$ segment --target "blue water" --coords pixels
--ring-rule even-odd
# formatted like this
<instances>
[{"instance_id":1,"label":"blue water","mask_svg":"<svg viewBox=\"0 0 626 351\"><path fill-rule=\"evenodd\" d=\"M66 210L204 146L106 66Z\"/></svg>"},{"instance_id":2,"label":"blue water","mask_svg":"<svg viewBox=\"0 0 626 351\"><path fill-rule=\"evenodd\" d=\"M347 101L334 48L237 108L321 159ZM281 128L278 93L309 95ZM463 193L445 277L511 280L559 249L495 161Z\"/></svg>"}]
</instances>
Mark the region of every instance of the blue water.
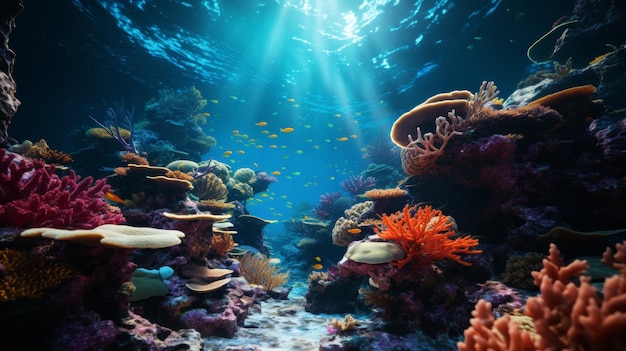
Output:
<instances>
[{"instance_id":1,"label":"blue water","mask_svg":"<svg viewBox=\"0 0 626 351\"><path fill-rule=\"evenodd\" d=\"M10 43L18 55L14 74L22 104L11 128L11 135L20 140L45 138L52 147L71 152L66 133L74 128L92 127L87 115L102 116L106 102L122 100L140 110L161 89L186 89L193 85L210 101L205 109L210 115L204 131L217 139L217 145L204 158L226 162L235 169L245 167L259 171L280 172L277 183L247 203L251 213L269 219L287 220L303 214L296 209L315 206L321 194L340 190L340 181L362 172L370 161L362 159L363 147L379 133L387 133L396 117L436 93L458 89L477 90L483 80L495 80L505 98L519 82L536 69L524 55L528 46L562 16L570 14L574 1L560 1L545 8L545 1L482 0L464 1L348 1L285 1L77 0L47 2L25 1L26 11L20 14ZM293 133L280 132L280 128L293 128Z\"/></svg>"}]
</instances>

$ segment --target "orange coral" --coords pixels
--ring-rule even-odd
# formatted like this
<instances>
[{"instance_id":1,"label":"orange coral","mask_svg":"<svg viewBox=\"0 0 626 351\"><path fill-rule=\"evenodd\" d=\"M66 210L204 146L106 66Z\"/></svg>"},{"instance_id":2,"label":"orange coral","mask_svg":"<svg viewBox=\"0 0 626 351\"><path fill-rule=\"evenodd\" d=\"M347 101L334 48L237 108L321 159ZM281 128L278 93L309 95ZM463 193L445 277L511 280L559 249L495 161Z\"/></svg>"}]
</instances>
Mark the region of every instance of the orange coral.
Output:
<instances>
[{"instance_id":1,"label":"orange coral","mask_svg":"<svg viewBox=\"0 0 626 351\"><path fill-rule=\"evenodd\" d=\"M211 241L211 248L214 253L221 256L231 250L235 245L231 234L225 233L220 233L214 232Z\"/></svg>"},{"instance_id":2,"label":"orange coral","mask_svg":"<svg viewBox=\"0 0 626 351\"><path fill-rule=\"evenodd\" d=\"M6 275L0 279L0 302L6 302L21 298L37 299L43 297L47 291L60 285L79 273L76 269L61 261L34 257L26 252L7 248L0 251L0 266L4 267Z\"/></svg>"},{"instance_id":3,"label":"orange coral","mask_svg":"<svg viewBox=\"0 0 626 351\"><path fill-rule=\"evenodd\" d=\"M398 188L391 188L387 189L372 189L365 192L364 195L366 197L373 200L384 199L400 198L404 197L409 194L405 190Z\"/></svg>"},{"instance_id":4,"label":"orange coral","mask_svg":"<svg viewBox=\"0 0 626 351\"><path fill-rule=\"evenodd\" d=\"M451 239L457 233L452 229L454 222L451 217L443 215L440 210L436 210L429 206L419 208L406 205L403 210L391 215L383 214L382 219L382 226L375 228L376 233L383 239L397 242L407 254L406 258L391 263L400 268L411 262L418 267L443 259L451 259L462 265L468 266L470 264L460 259L459 253L478 254L483 251L470 249L478 244L478 240L467 236Z\"/></svg>"},{"instance_id":5,"label":"orange coral","mask_svg":"<svg viewBox=\"0 0 626 351\"><path fill-rule=\"evenodd\" d=\"M605 253L602 261L612 267L619 269L621 273L605 279L602 295L591 283L591 278L581 274L589 268L586 261L576 260L565 266L556 245L551 244L548 258L543 260L543 269L532 274L536 285L540 288L541 293L537 296L528 298L524 311L525 315L532 320L534 332L526 329L520 330L520 323L512 320L508 314L495 320L490 303L480 300L472 314L475 318L470 321L471 326L464 332L465 340L457 344L460 351L484 350L505 351L554 350L625 350L626 336L623 331L626 327L626 277L622 268L626 266L626 243L617 245L617 253L613 255L609 248ZM579 284L574 283L578 277Z\"/></svg>"}]
</instances>

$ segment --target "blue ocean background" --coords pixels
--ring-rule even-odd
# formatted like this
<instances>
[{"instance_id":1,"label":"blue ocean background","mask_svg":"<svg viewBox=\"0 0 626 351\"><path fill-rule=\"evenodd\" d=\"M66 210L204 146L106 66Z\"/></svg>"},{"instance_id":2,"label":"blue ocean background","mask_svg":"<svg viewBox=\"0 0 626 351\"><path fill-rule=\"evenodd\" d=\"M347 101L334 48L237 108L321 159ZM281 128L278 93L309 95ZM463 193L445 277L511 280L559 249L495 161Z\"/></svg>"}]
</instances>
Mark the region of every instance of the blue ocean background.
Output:
<instances>
[{"instance_id":1,"label":"blue ocean background","mask_svg":"<svg viewBox=\"0 0 626 351\"><path fill-rule=\"evenodd\" d=\"M574 1L511 1L499 0L451 1L387 1L294 1L99 0L25 1L26 10L19 16L10 43L17 55L14 73L21 106L10 129L17 140L45 138L54 149L73 152L67 133L75 129L95 126L88 116L103 117L107 103L123 100L127 106L135 106L139 118L146 102L162 89L187 89L194 85L209 102L204 110L210 115L203 131L218 142L202 159L214 159L234 167L277 173L278 182L246 202L250 213L268 219L284 221L308 215L323 193L341 191L340 182L362 172L370 162L362 157L367 143L386 134L397 117L436 93L458 89L477 90L483 80L495 80L504 98L515 90L517 83L539 68L526 57L526 49L561 17L570 13ZM286 230L282 225L269 225L266 230L269 241Z\"/></svg>"}]
</instances>

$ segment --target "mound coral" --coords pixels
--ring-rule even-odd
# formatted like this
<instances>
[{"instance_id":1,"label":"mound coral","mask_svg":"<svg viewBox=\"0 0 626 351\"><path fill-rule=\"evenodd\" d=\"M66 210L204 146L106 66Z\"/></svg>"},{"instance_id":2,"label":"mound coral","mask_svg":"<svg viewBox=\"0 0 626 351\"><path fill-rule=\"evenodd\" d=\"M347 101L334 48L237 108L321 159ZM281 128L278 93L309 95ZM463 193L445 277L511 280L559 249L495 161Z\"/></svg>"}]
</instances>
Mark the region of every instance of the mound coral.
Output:
<instances>
[{"instance_id":1,"label":"mound coral","mask_svg":"<svg viewBox=\"0 0 626 351\"><path fill-rule=\"evenodd\" d=\"M406 205L403 210L391 215L383 214L382 219L382 225L374 229L382 239L394 241L401 246L407 255L404 259L391 263L400 269L410 262L418 268L439 260L450 259L462 265L468 266L470 264L462 260L458 254L462 253L471 254L480 254L482 250L471 250L478 244L478 240L468 236L452 238L456 233L453 228L455 224L451 217L443 215L440 210L436 210L429 206L419 208Z\"/></svg>"},{"instance_id":2,"label":"mound coral","mask_svg":"<svg viewBox=\"0 0 626 351\"><path fill-rule=\"evenodd\" d=\"M118 224L126 221L117 208L111 206L104 200L104 195L110 188L105 179L94 181L92 177L82 179L72 171L61 178L54 173L55 169L54 165L47 166L39 160L28 161L8 152L4 149L0 149L0 182L2 186L0 190L0 225L8 225L18 227L49 227L69 229L90 229L103 224Z\"/></svg>"}]
</instances>

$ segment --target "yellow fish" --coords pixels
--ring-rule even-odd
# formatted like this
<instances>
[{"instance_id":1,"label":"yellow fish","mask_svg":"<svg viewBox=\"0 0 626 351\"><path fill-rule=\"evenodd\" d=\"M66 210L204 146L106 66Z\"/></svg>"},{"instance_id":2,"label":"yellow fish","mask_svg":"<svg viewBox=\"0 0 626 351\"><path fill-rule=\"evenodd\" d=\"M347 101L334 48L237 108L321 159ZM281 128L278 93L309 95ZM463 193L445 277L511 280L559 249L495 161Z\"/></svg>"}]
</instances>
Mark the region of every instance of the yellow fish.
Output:
<instances>
[{"instance_id":1,"label":"yellow fish","mask_svg":"<svg viewBox=\"0 0 626 351\"><path fill-rule=\"evenodd\" d=\"M210 102L215 104L219 103L219 100L215 99L211 99L213 100L209 100Z\"/></svg>"},{"instance_id":2,"label":"yellow fish","mask_svg":"<svg viewBox=\"0 0 626 351\"><path fill-rule=\"evenodd\" d=\"M260 133L264 134L268 134L271 133L267 130L264 130Z\"/></svg>"},{"instance_id":3,"label":"yellow fish","mask_svg":"<svg viewBox=\"0 0 626 351\"><path fill-rule=\"evenodd\" d=\"M259 167L258 163L254 162L253 165L258 168Z\"/></svg>"},{"instance_id":4,"label":"yellow fish","mask_svg":"<svg viewBox=\"0 0 626 351\"><path fill-rule=\"evenodd\" d=\"M295 99L294 98L290 98L286 100L291 103L295 102Z\"/></svg>"},{"instance_id":5,"label":"yellow fish","mask_svg":"<svg viewBox=\"0 0 626 351\"><path fill-rule=\"evenodd\" d=\"M105 198L111 201L122 204L126 204L127 203L113 192L111 191L107 191L104 195Z\"/></svg>"},{"instance_id":6,"label":"yellow fish","mask_svg":"<svg viewBox=\"0 0 626 351\"><path fill-rule=\"evenodd\" d=\"M314 259L318 262L321 262L321 258L318 256L317 255Z\"/></svg>"},{"instance_id":7,"label":"yellow fish","mask_svg":"<svg viewBox=\"0 0 626 351\"><path fill-rule=\"evenodd\" d=\"M237 153L240 154L245 154L245 151L243 150L237 150Z\"/></svg>"},{"instance_id":8,"label":"yellow fish","mask_svg":"<svg viewBox=\"0 0 626 351\"><path fill-rule=\"evenodd\" d=\"M299 154L303 154L303 151L301 150L297 150L295 151L294 152L294 153Z\"/></svg>"},{"instance_id":9,"label":"yellow fish","mask_svg":"<svg viewBox=\"0 0 626 351\"><path fill-rule=\"evenodd\" d=\"M333 116L338 118L342 116L340 113L336 113L337 114L333 114L335 115Z\"/></svg>"},{"instance_id":10,"label":"yellow fish","mask_svg":"<svg viewBox=\"0 0 626 351\"><path fill-rule=\"evenodd\" d=\"M293 132L294 130L295 129L291 127L288 127L284 128L280 128L280 132L287 133Z\"/></svg>"},{"instance_id":11,"label":"yellow fish","mask_svg":"<svg viewBox=\"0 0 626 351\"><path fill-rule=\"evenodd\" d=\"M348 233L356 235L357 234L361 233L361 229L357 228L351 228L353 229L348 229L347 231Z\"/></svg>"},{"instance_id":12,"label":"yellow fish","mask_svg":"<svg viewBox=\"0 0 626 351\"><path fill-rule=\"evenodd\" d=\"M321 270L323 267L323 265L319 263L315 263L317 264L313 264L312 267L313 269L317 270Z\"/></svg>"},{"instance_id":13,"label":"yellow fish","mask_svg":"<svg viewBox=\"0 0 626 351\"><path fill-rule=\"evenodd\" d=\"M261 122L258 122L254 125L258 126L262 126L260 127L267 126L267 122L263 121L259 121Z\"/></svg>"},{"instance_id":14,"label":"yellow fish","mask_svg":"<svg viewBox=\"0 0 626 351\"><path fill-rule=\"evenodd\" d=\"M233 152L229 150L230 151L225 151L223 154L224 157L226 157L230 156Z\"/></svg>"},{"instance_id":15,"label":"yellow fish","mask_svg":"<svg viewBox=\"0 0 626 351\"><path fill-rule=\"evenodd\" d=\"M232 95L228 97L232 98L230 99L237 100L238 98L239 97Z\"/></svg>"},{"instance_id":16,"label":"yellow fish","mask_svg":"<svg viewBox=\"0 0 626 351\"><path fill-rule=\"evenodd\" d=\"M209 114L211 113L205 112L201 114L201 116L206 117L212 116Z\"/></svg>"},{"instance_id":17,"label":"yellow fish","mask_svg":"<svg viewBox=\"0 0 626 351\"><path fill-rule=\"evenodd\" d=\"M273 144L268 146L273 149L277 149L278 147L279 146Z\"/></svg>"},{"instance_id":18,"label":"yellow fish","mask_svg":"<svg viewBox=\"0 0 626 351\"><path fill-rule=\"evenodd\" d=\"M279 171L274 171L270 173L273 175L279 175L282 173Z\"/></svg>"},{"instance_id":19,"label":"yellow fish","mask_svg":"<svg viewBox=\"0 0 626 351\"><path fill-rule=\"evenodd\" d=\"M346 137L341 137L336 139L339 141L344 142L348 140L348 138Z\"/></svg>"},{"instance_id":20,"label":"yellow fish","mask_svg":"<svg viewBox=\"0 0 626 351\"><path fill-rule=\"evenodd\" d=\"M278 137L278 135L276 134L272 134L268 135L268 138L272 138L273 139Z\"/></svg>"}]
</instances>

